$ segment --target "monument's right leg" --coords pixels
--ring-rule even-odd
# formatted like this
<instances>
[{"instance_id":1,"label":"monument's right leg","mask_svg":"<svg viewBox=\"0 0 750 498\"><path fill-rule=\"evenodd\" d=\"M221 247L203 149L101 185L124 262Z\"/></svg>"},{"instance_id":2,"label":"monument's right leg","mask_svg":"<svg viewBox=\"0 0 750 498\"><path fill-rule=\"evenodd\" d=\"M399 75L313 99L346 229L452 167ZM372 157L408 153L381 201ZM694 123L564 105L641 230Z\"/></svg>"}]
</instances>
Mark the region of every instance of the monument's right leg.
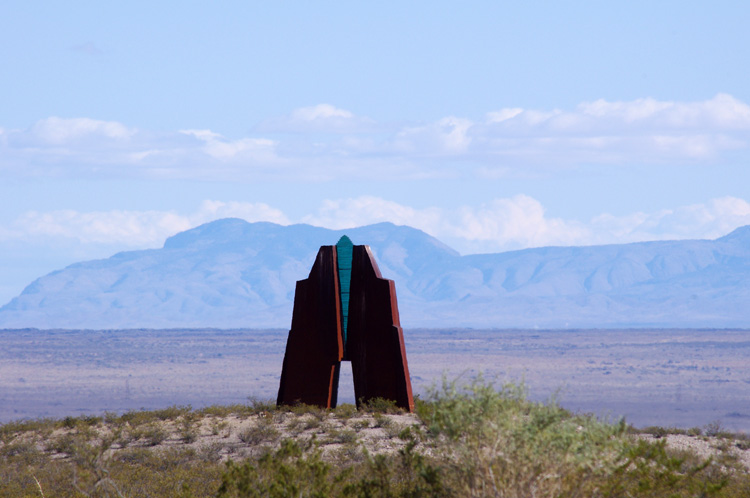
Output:
<instances>
[{"instance_id":1,"label":"monument's right leg","mask_svg":"<svg viewBox=\"0 0 750 498\"><path fill-rule=\"evenodd\" d=\"M375 398L382 398L394 401L397 406L411 412L414 408L411 383L396 298L394 281L381 278L375 260L365 246L355 246L353 257L347 348L347 359L351 359L357 405Z\"/></svg>"}]
</instances>

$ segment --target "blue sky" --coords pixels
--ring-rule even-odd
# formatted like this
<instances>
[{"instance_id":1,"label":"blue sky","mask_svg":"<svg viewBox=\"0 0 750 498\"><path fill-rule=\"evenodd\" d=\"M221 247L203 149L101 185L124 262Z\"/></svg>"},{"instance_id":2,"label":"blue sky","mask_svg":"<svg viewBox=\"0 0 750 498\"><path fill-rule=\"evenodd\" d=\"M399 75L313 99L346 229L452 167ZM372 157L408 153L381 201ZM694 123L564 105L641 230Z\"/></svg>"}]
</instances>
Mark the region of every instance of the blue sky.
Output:
<instances>
[{"instance_id":1,"label":"blue sky","mask_svg":"<svg viewBox=\"0 0 750 498\"><path fill-rule=\"evenodd\" d=\"M168 235L226 215L288 224L302 222L334 228L386 221L419 227L465 253L499 251L547 245L579 245L682 238L715 238L750 222L750 33L750 4L743 2L384 2L361 5L351 2L183 2L179 8L168 2L46 2L6 0L0 8L0 255L0 304L8 301L36 277L79 260L106 257L118 251L159 247Z\"/></svg>"}]
</instances>

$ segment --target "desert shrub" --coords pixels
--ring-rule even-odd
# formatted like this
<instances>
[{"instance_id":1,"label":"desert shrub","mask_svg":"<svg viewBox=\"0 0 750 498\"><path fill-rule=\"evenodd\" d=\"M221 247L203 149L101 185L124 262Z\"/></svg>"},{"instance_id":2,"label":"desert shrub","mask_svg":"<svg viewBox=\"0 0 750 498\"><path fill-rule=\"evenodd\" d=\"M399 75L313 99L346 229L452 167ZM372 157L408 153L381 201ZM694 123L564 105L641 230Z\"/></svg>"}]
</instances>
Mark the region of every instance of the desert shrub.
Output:
<instances>
[{"instance_id":1,"label":"desert shrub","mask_svg":"<svg viewBox=\"0 0 750 498\"><path fill-rule=\"evenodd\" d=\"M703 431L700 427L693 427L686 430L687 435L695 437L698 436L702 435Z\"/></svg>"},{"instance_id":2,"label":"desert shrub","mask_svg":"<svg viewBox=\"0 0 750 498\"><path fill-rule=\"evenodd\" d=\"M384 455L369 456L364 464L354 469L350 469L351 475L346 476L347 482L343 490L343 496L361 498L371 498L380 497L385 498L438 497L459 496L444 487L441 468L415 449L417 445L416 441L411 441L399 451L395 458Z\"/></svg>"},{"instance_id":3,"label":"desert shrub","mask_svg":"<svg viewBox=\"0 0 750 498\"><path fill-rule=\"evenodd\" d=\"M123 496L133 497L214 496L219 486L223 465L205 458L191 449L171 449L156 452L147 450L135 461L127 462L118 455L113 457L109 467L111 478L118 483Z\"/></svg>"},{"instance_id":4,"label":"desert shrub","mask_svg":"<svg viewBox=\"0 0 750 498\"><path fill-rule=\"evenodd\" d=\"M302 430L318 429L323 426L322 419L315 417L306 417L302 420L304 420L304 425L302 426Z\"/></svg>"},{"instance_id":5,"label":"desert shrub","mask_svg":"<svg viewBox=\"0 0 750 498\"><path fill-rule=\"evenodd\" d=\"M430 497L445 496L440 483L440 474L437 468L428 464L426 458L414 450L416 443L411 443L394 457L379 455L352 463L351 459L340 461L349 463L344 466L334 466L324 460L322 454L313 441L300 443L290 439L285 439L278 450L266 454L257 460L248 460L243 463L228 462L218 494L218 498L287 497L359 497L363 498L388 497Z\"/></svg>"},{"instance_id":6,"label":"desert shrub","mask_svg":"<svg viewBox=\"0 0 750 498\"><path fill-rule=\"evenodd\" d=\"M533 497L582 496L644 497L743 496L735 493L739 482L747 482L747 469L742 470L728 458L717 461L702 459L693 453L668 451L664 440L653 442L631 437L624 421L612 425L590 416L573 415L552 403L544 404L527 401L522 386L506 385L497 390L480 379L464 388L458 388L454 383L446 382L432 393L432 403L421 404L420 413L433 439L434 451L440 465L444 488L454 496L504 496Z\"/></svg>"},{"instance_id":7,"label":"desert shrub","mask_svg":"<svg viewBox=\"0 0 750 498\"><path fill-rule=\"evenodd\" d=\"M245 404L233 404L231 405L213 405L199 409L195 412L205 416L226 417L231 415L235 415L241 417L245 417L255 413L255 407Z\"/></svg>"},{"instance_id":8,"label":"desert shrub","mask_svg":"<svg viewBox=\"0 0 750 498\"><path fill-rule=\"evenodd\" d=\"M188 444L192 443L198 439L199 435L199 429L195 424L204 416L198 414L195 412L189 412L184 414L180 417L179 432L181 440L185 443Z\"/></svg>"},{"instance_id":9,"label":"desert shrub","mask_svg":"<svg viewBox=\"0 0 750 498\"><path fill-rule=\"evenodd\" d=\"M210 422L211 434L215 436L219 435L224 431L229 428L229 424L226 420L222 420L217 418L213 418ZM230 430L228 430L224 437L230 436Z\"/></svg>"},{"instance_id":10,"label":"desert shrub","mask_svg":"<svg viewBox=\"0 0 750 498\"><path fill-rule=\"evenodd\" d=\"M102 497L135 497L214 496L218 489L224 465L191 451L175 450L154 451L146 448L133 448L111 453L107 451L109 447L107 443L79 442L70 458L63 459L46 457L39 452L34 460L25 459L22 455L0 459L0 495L4 498L50 497L61 498Z\"/></svg>"},{"instance_id":11,"label":"desert shrub","mask_svg":"<svg viewBox=\"0 0 750 498\"><path fill-rule=\"evenodd\" d=\"M728 482L728 476L713 465L710 459L701 461L696 458L689 459L668 452L664 440L654 443L641 440L625 446L622 458L614 468L610 476L602 482L601 489L605 496L635 496L643 498L680 497L701 497L718 496Z\"/></svg>"},{"instance_id":12,"label":"desert shrub","mask_svg":"<svg viewBox=\"0 0 750 498\"><path fill-rule=\"evenodd\" d=\"M272 443L277 441L281 434L275 427L271 419L265 418L259 418L256 424L247 429L244 430L239 433L239 439L243 442L250 445L258 445L267 442Z\"/></svg>"},{"instance_id":13,"label":"desert shrub","mask_svg":"<svg viewBox=\"0 0 750 498\"><path fill-rule=\"evenodd\" d=\"M419 414L436 442L438 454L442 456L448 478L447 485L459 496L572 496L584 494L594 487L593 481L616 462L626 425L622 423L613 425L602 423L591 417L575 417L553 403L547 405L526 401L524 386L507 384L498 390L480 378L462 389L453 382L446 381L430 393L431 402L420 405Z\"/></svg>"},{"instance_id":14,"label":"desert shrub","mask_svg":"<svg viewBox=\"0 0 750 498\"><path fill-rule=\"evenodd\" d=\"M60 425L65 428L72 429L79 427L87 427L95 426L104 421L103 417L83 415L78 417L66 417L61 421Z\"/></svg>"},{"instance_id":15,"label":"desert shrub","mask_svg":"<svg viewBox=\"0 0 750 498\"><path fill-rule=\"evenodd\" d=\"M256 461L249 460L241 464L228 462L226 471L222 477L217 497L222 498L245 497L249 498L258 497L284 498L289 497L317 497L321 498L338 495L336 487L339 481L332 479L331 465L323 461L320 451L307 446L303 446L293 440L285 439L278 450L266 454Z\"/></svg>"},{"instance_id":16,"label":"desert shrub","mask_svg":"<svg viewBox=\"0 0 750 498\"><path fill-rule=\"evenodd\" d=\"M338 444L351 445L355 444L358 440L358 436L356 432L350 429L330 429L327 434L327 442L333 444Z\"/></svg>"},{"instance_id":17,"label":"desert shrub","mask_svg":"<svg viewBox=\"0 0 750 498\"><path fill-rule=\"evenodd\" d=\"M669 429L663 427L657 426L647 426L642 429L638 432L642 434L651 434L654 438L659 439L666 436L670 434Z\"/></svg>"},{"instance_id":18,"label":"desert shrub","mask_svg":"<svg viewBox=\"0 0 750 498\"><path fill-rule=\"evenodd\" d=\"M395 401L379 397L375 397L365 402L360 403L360 409L366 412L385 414L395 414L402 413L405 411L396 405Z\"/></svg>"},{"instance_id":19,"label":"desert shrub","mask_svg":"<svg viewBox=\"0 0 750 498\"><path fill-rule=\"evenodd\" d=\"M320 407L316 405L310 405L302 403L299 403L289 407L285 407L285 409L297 416L306 415L310 415L322 421L323 419L327 418L330 412L326 409Z\"/></svg>"},{"instance_id":20,"label":"desert shrub","mask_svg":"<svg viewBox=\"0 0 750 498\"><path fill-rule=\"evenodd\" d=\"M154 410L147 412L158 419L162 421L169 420L174 420L181 416L189 416L192 411L192 407L188 405L183 406L175 405L164 409Z\"/></svg>"},{"instance_id":21,"label":"desert shrub","mask_svg":"<svg viewBox=\"0 0 750 498\"><path fill-rule=\"evenodd\" d=\"M368 428L370 425L370 420L366 419L361 419L363 420L355 420L351 425L354 430L359 431Z\"/></svg>"},{"instance_id":22,"label":"desert shrub","mask_svg":"<svg viewBox=\"0 0 750 498\"><path fill-rule=\"evenodd\" d=\"M338 405L334 410L335 415L340 418L344 419L348 419L352 417L357 411L356 406L348 403L343 403L345 404Z\"/></svg>"},{"instance_id":23,"label":"desert shrub","mask_svg":"<svg viewBox=\"0 0 750 498\"><path fill-rule=\"evenodd\" d=\"M293 417L287 422L285 427L288 432L295 436L298 435L305 430L304 427L304 422L301 417Z\"/></svg>"},{"instance_id":24,"label":"desert shrub","mask_svg":"<svg viewBox=\"0 0 750 498\"><path fill-rule=\"evenodd\" d=\"M704 426L704 434L709 437L718 437L722 436L725 431L722 424L720 420L717 420L710 422Z\"/></svg>"},{"instance_id":25,"label":"desert shrub","mask_svg":"<svg viewBox=\"0 0 750 498\"><path fill-rule=\"evenodd\" d=\"M260 400L256 398L251 397L249 400L249 412L252 414L256 414L269 412L273 412L277 411L276 401L270 400Z\"/></svg>"},{"instance_id":26,"label":"desert shrub","mask_svg":"<svg viewBox=\"0 0 750 498\"><path fill-rule=\"evenodd\" d=\"M19 462L23 464L31 464L41 458L43 454L34 441L24 440L17 440L0 447L0 462L4 463L10 461Z\"/></svg>"},{"instance_id":27,"label":"desert shrub","mask_svg":"<svg viewBox=\"0 0 750 498\"><path fill-rule=\"evenodd\" d=\"M118 417L111 414L106 415L108 422L114 424L128 424L132 427L153 423L159 421L176 420L178 417L191 414L192 410L192 406L179 406L175 405L167 408L156 410L131 410L123 414Z\"/></svg>"},{"instance_id":28,"label":"desert shrub","mask_svg":"<svg viewBox=\"0 0 750 498\"><path fill-rule=\"evenodd\" d=\"M392 426L392 420L386 416L381 413L377 412L373 414L374 423L374 427L386 429Z\"/></svg>"},{"instance_id":29,"label":"desert shrub","mask_svg":"<svg viewBox=\"0 0 750 498\"><path fill-rule=\"evenodd\" d=\"M10 422L0 425L0 441L4 442L8 442L21 434L33 432L46 435L50 433L59 426L59 422L52 419L44 418L40 419L25 420Z\"/></svg>"},{"instance_id":30,"label":"desert shrub","mask_svg":"<svg viewBox=\"0 0 750 498\"><path fill-rule=\"evenodd\" d=\"M181 437L182 441L186 444L190 444L194 442L198 439L198 432L191 428L190 429L186 429L181 432Z\"/></svg>"},{"instance_id":31,"label":"desert shrub","mask_svg":"<svg viewBox=\"0 0 750 498\"><path fill-rule=\"evenodd\" d=\"M74 452L76 445L80 444L79 439L73 434L65 434L61 436L53 439L47 440L45 444L45 451L66 454L70 454Z\"/></svg>"},{"instance_id":32,"label":"desert shrub","mask_svg":"<svg viewBox=\"0 0 750 498\"><path fill-rule=\"evenodd\" d=\"M152 422L143 426L139 425L130 430L129 434L132 439L137 440L148 446L156 446L160 444L168 438L169 434L160 422Z\"/></svg>"}]
</instances>

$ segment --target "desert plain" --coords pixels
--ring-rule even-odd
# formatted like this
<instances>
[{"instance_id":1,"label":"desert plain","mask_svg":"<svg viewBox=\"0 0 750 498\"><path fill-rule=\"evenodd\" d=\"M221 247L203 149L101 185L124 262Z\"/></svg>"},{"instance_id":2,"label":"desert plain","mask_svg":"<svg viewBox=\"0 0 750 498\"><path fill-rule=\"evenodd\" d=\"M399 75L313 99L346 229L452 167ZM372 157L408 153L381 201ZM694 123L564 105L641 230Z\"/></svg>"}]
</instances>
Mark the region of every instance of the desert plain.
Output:
<instances>
[{"instance_id":1,"label":"desert plain","mask_svg":"<svg viewBox=\"0 0 750 498\"><path fill-rule=\"evenodd\" d=\"M718 424L730 431L750 432L750 330L667 329L601 330L539 330L405 329L404 334L413 389L418 396L429 396L429 389L444 378L466 384L479 374L498 383L523 382L531 399L542 401L553 399L565 408L614 420L622 417L637 428L652 425L687 428ZM250 399L275 400L287 335L287 330L214 330L44 330L0 330L0 422L43 417L59 417L189 405L195 408L216 404L246 403ZM350 365L343 363L338 403L354 403Z\"/></svg>"}]
</instances>

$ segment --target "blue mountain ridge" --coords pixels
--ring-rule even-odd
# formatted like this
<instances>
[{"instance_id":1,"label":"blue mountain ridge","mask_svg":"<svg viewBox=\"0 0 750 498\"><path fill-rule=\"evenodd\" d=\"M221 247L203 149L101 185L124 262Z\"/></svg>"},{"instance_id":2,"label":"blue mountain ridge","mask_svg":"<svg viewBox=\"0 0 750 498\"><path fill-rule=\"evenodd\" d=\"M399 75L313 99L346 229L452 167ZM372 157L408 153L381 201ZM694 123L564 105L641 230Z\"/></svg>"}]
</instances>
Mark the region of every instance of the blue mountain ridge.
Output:
<instances>
[{"instance_id":1,"label":"blue mountain ridge","mask_svg":"<svg viewBox=\"0 0 750 498\"><path fill-rule=\"evenodd\" d=\"M303 224L284 226L264 222L249 223L239 219L222 219L168 237L163 248L119 253L109 258L78 263L42 277L30 284L22 293L0 309L0 328L88 328L95 329L203 327L226 328L289 327L296 281L307 277L319 246L335 244L344 233L356 244L370 244L385 278L395 279L403 327L538 327L542 328L625 327L750 327L750 225L715 240L666 241L582 247L545 247L494 254L461 255L441 242L416 228L383 223L344 230L331 230Z\"/></svg>"}]
</instances>

